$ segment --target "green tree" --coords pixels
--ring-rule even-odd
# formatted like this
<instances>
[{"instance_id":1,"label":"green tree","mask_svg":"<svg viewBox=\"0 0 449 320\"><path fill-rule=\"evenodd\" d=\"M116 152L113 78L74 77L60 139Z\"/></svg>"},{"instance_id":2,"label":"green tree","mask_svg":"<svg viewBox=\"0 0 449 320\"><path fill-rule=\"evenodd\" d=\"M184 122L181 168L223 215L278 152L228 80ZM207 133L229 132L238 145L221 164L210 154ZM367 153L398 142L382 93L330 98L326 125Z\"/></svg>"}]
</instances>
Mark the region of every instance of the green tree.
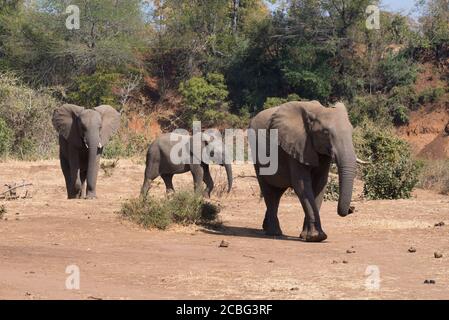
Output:
<instances>
[{"instance_id":1,"label":"green tree","mask_svg":"<svg viewBox=\"0 0 449 320\"><path fill-rule=\"evenodd\" d=\"M218 120L223 120L223 116L227 113L228 109L227 98L229 94L222 74L210 73L203 77L193 77L185 82L181 83L179 90L183 97L185 105L182 116L186 124L191 125L191 122L195 120L199 120L204 122L205 126L211 126L217 124Z\"/></svg>"}]
</instances>

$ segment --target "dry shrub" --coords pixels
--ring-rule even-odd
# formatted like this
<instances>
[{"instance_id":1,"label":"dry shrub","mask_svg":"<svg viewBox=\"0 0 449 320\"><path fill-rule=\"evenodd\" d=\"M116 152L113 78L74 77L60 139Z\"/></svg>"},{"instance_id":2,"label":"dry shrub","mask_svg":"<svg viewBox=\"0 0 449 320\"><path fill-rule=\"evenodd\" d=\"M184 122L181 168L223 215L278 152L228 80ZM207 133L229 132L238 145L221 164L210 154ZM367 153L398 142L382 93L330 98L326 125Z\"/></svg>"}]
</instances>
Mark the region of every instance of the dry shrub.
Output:
<instances>
[{"instance_id":1,"label":"dry shrub","mask_svg":"<svg viewBox=\"0 0 449 320\"><path fill-rule=\"evenodd\" d=\"M119 159L114 159L116 160L106 161L102 161L100 165L100 167L104 172L104 176L107 177L111 177L113 174L114 170L118 165Z\"/></svg>"},{"instance_id":2,"label":"dry shrub","mask_svg":"<svg viewBox=\"0 0 449 320\"><path fill-rule=\"evenodd\" d=\"M217 221L217 216L220 210L218 206L206 201L199 195L192 192L185 191L181 191L175 193L168 197L160 199L150 196L146 198L141 197L129 200L123 204L119 214L123 217L140 225L146 228L155 228L164 230L170 225L174 223L183 225L198 224L211 224Z\"/></svg>"},{"instance_id":3,"label":"dry shrub","mask_svg":"<svg viewBox=\"0 0 449 320\"><path fill-rule=\"evenodd\" d=\"M57 145L56 140L57 136L51 122L53 110L59 105L58 101L52 97L49 93L42 90L35 90L25 86L21 83L17 77L9 73L0 73L0 116L12 132L12 138L10 154L21 159L29 159L48 158L56 155Z\"/></svg>"},{"instance_id":4,"label":"dry shrub","mask_svg":"<svg viewBox=\"0 0 449 320\"><path fill-rule=\"evenodd\" d=\"M449 160L428 160L423 162L423 167L419 179L418 185L420 188L434 190L440 193L445 194L449 194Z\"/></svg>"}]
</instances>

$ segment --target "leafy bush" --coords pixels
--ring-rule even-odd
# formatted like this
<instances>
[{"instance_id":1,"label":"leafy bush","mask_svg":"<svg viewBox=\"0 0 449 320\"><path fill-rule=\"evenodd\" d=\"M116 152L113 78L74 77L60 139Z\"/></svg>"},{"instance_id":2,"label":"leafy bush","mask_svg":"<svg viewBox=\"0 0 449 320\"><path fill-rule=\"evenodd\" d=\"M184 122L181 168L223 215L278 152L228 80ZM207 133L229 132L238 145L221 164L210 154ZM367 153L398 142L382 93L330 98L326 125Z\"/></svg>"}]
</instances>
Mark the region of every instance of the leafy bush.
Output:
<instances>
[{"instance_id":1,"label":"leafy bush","mask_svg":"<svg viewBox=\"0 0 449 320\"><path fill-rule=\"evenodd\" d=\"M288 98L272 97L268 97L265 102L263 106L263 109L267 109L269 108L278 106L287 102L293 101L297 101L301 100L300 96L296 94L291 94L286 97Z\"/></svg>"},{"instance_id":2,"label":"leafy bush","mask_svg":"<svg viewBox=\"0 0 449 320\"><path fill-rule=\"evenodd\" d=\"M402 105L397 105L392 111L393 120L394 124L399 125L404 125L409 123L409 109Z\"/></svg>"},{"instance_id":3,"label":"leafy bush","mask_svg":"<svg viewBox=\"0 0 449 320\"><path fill-rule=\"evenodd\" d=\"M426 89L422 92L420 94L418 99L419 103L423 104L428 103L433 103L438 102L441 97L445 92L445 89L441 87L436 87L438 88L430 88Z\"/></svg>"},{"instance_id":4,"label":"leafy bush","mask_svg":"<svg viewBox=\"0 0 449 320\"><path fill-rule=\"evenodd\" d=\"M227 112L228 114L228 107L227 98L229 94L222 74L214 73L210 73L203 77L194 77L180 84L179 90L184 100L185 106L182 116L186 124L190 125L192 121L198 120L204 122L206 126L212 126L218 123Z\"/></svg>"},{"instance_id":5,"label":"leafy bush","mask_svg":"<svg viewBox=\"0 0 449 320\"><path fill-rule=\"evenodd\" d=\"M319 73L305 70L301 71L284 70L287 83L297 92L303 97L310 99L317 99L321 101L326 100L330 96L332 88L330 81L327 77Z\"/></svg>"},{"instance_id":6,"label":"leafy bush","mask_svg":"<svg viewBox=\"0 0 449 320\"><path fill-rule=\"evenodd\" d=\"M364 124L363 126L356 128L354 142L359 156L371 159L371 164L364 166L362 170L362 177L365 183L364 188L364 195L370 199L394 199L409 198L413 189L418 181L418 177L421 166L418 161L413 161L409 145L404 141L399 138L389 129L376 127L374 124Z\"/></svg>"},{"instance_id":7,"label":"leafy bush","mask_svg":"<svg viewBox=\"0 0 449 320\"><path fill-rule=\"evenodd\" d=\"M145 154L151 141L143 134L127 131L120 130L118 134L114 135L109 143L105 147L103 151L102 156L107 159L112 159L134 157L134 156L143 157Z\"/></svg>"},{"instance_id":8,"label":"leafy bush","mask_svg":"<svg viewBox=\"0 0 449 320\"><path fill-rule=\"evenodd\" d=\"M169 197L161 199L157 199L150 196L146 198L141 197L136 199L131 199L123 204L120 212L121 216L134 222L146 228L151 228L166 229L170 224L175 223L184 225L195 224L201 224L210 223L216 221L219 211L219 207L211 203L207 202L199 195L192 192L182 191L175 193Z\"/></svg>"},{"instance_id":9,"label":"leafy bush","mask_svg":"<svg viewBox=\"0 0 449 320\"><path fill-rule=\"evenodd\" d=\"M411 110L416 110L419 106L419 98L414 88L411 84L406 86L396 86L391 89L390 94L388 101L389 105L394 107L398 105L402 105L407 108Z\"/></svg>"},{"instance_id":10,"label":"leafy bush","mask_svg":"<svg viewBox=\"0 0 449 320\"><path fill-rule=\"evenodd\" d=\"M114 105L116 101L116 98L113 93L113 86L117 84L118 82L119 75L114 73L104 73L98 71L92 75L86 75L76 78L74 87L68 95L70 102L79 105L92 108L103 104Z\"/></svg>"},{"instance_id":11,"label":"leafy bush","mask_svg":"<svg viewBox=\"0 0 449 320\"><path fill-rule=\"evenodd\" d=\"M278 106L282 104L287 102L287 99L282 98L278 97L268 97L266 101L263 106L263 109L267 109Z\"/></svg>"},{"instance_id":12,"label":"leafy bush","mask_svg":"<svg viewBox=\"0 0 449 320\"><path fill-rule=\"evenodd\" d=\"M4 157L9 155L13 138L13 133L11 129L9 128L4 120L0 118L0 157Z\"/></svg>"},{"instance_id":13,"label":"leafy bush","mask_svg":"<svg viewBox=\"0 0 449 320\"><path fill-rule=\"evenodd\" d=\"M351 123L355 126L359 125L367 121L372 121L377 123L379 126L384 126L392 123L392 117L389 110L388 101L385 95L365 95L363 96L356 96L348 105L348 112Z\"/></svg>"},{"instance_id":14,"label":"leafy bush","mask_svg":"<svg viewBox=\"0 0 449 320\"><path fill-rule=\"evenodd\" d=\"M382 79L382 88L385 88L387 91L391 89L396 86L401 86L413 84L416 80L418 72L418 68L409 60L399 55L388 55L384 60L380 62L379 67L379 72Z\"/></svg>"},{"instance_id":15,"label":"leafy bush","mask_svg":"<svg viewBox=\"0 0 449 320\"><path fill-rule=\"evenodd\" d=\"M52 113L59 104L52 96L44 91L31 89L21 84L18 78L11 74L0 73L0 116L12 131L11 148L11 154L22 159L48 158L56 155L57 145L57 136L51 122Z\"/></svg>"},{"instance_id":16,"label":"leafy bush","mask_svg":"<svg viewBox=\"0 0 449 320\"><path fill-rule=\"evenodd\" d=\"M428 160L423 163L423 167L421 172L419 178L418 186L424 189L429 189L434 190L443 194L449 194L449 160Z\"/></svg>"}]
</instances>

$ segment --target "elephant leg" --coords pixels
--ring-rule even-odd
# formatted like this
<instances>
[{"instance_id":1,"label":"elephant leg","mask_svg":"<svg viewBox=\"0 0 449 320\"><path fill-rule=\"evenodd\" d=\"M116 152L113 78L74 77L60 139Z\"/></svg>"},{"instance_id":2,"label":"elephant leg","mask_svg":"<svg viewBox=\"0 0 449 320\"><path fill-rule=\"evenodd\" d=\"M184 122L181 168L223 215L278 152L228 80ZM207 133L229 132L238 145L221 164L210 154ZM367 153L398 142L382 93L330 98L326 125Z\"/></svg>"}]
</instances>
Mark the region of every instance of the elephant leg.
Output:
<instances>
[{"instance_id":1,"label":"elephant leg","mask_svg":"<svg viewBox=\"0 0 449 320\"><path fill-rule=\"evenodd\" d=\"M305 166L300 164L298 168L297 160L293 160L297 163L291 163L290 167L291 168L291 178L292 186L301 203L302 206L305 213L305 224L299 238L309 242L320 242L326 240L327 236L321 228L321 224L320 220L319 211L315 201L315 197L313 189L311 170Z\"/></svg>"},{"instance_id":2,"label":"elephant leg","mask_svg":"<svg viewBox=\"0 0 449 320\"><path fill-rule=\"evenodd\" d=\"M272 236L281 236L282 234L277 214L280 200L282 196L286 189L280 189L272 186L267 183L260 177L258 177L261 190L266 206L266 210L265 217L263 223L263 229L267 235Z\"/></svg>"},{"instance_id":3,"label":"elephant leg","mask_svg":"<svg viewBox=\"0 0 449 320\"><path fill-rule=\"evenodd\" d=\"M158 166L147 157L147 162L144 177L144 181L141 190L141 196L146 197L151 187L151 184L154 179L156 179L159 175L158 169L159 170Z\"/></svg>"},{"instance_id":4,"label":"elephant leg","mask_svg":"<svg viewBox=\"0 0 449 320\"><path fill-rule=\"evenodd\" d=\"M313 191L315 199L315 203L318 210L320 211L324 197L325 192L328 179L329 169L330 169L331 159L327 157L325 157L320 158L320 163L319 167L312 170L312 181ZM309 222L306 215L304 219L303 229L301 233L300 238L305 239L309 228ZM319 228L321 228L321 221L319 221Z\"/></svg>"},{"instance_id":5,"label":"elephant leg","mask_svg":"<svg viewBox=\"0 0 449 320\"><path fill-rule=\"evenodd\" d=\"M81 198L81 191L80 170L80 165L79 156L77 152L72 151L70 155L69 155L70 177L71 186L69 195L69 199L77 199Z\"/></svg>"},{"instance_id":6,"label":"elephant leg","mask_svg":"<svg viewBox=\"0 0 449 320\"><path fill-rule=\"evenodd\" d=\"M67 196L69 199L71 195L73 191L72 192L72 187L71 178L69 161L61 154L60 157L60 161L61 169L62 169L65 181L67 194Z\"/></svg>"},{"instance_id":7,"label":"elephant leg","mask_svg":"<svg viewBox=\"0 0 449 320\"><path fill-rule=\"evenodd\" d=\"M175 192L172 180L173 178L173 174L163 174L161 176L165 184L166 188L166 193L169 194Z\"/></svg>"},{"instance_id":8,"label":"elephant leg","mask_svg":"<svg viewBox=\"0 0 449 320\"><path fill-rule=\"evenodd\" d=\"M87 170L82 169L80 170L80 174L81 192L81 196L82 198L86 197L86 184L87 174Z\"/></svg>"},{"instance_id":9,"label":"elephant leg","mask_svg":"<svg viewBox=\"0 0 449 320\"><path fill-rule=\"evenodd\" d=\"M192 165L190 168L193 177L194 183L194 189L195 193L202 194L202 187L204 172L202 167L200 166L202 165Z\"/></svg>"},{"instance_id":10,"label":"elephant leg","mask_svg":"<svg viewBox=\"0 0 449 320\"><path fill-rule=\"evenodd\" d=\"M328 180L329 173L331 161L330 157L322 157L320 160L320 164L318 168L313 169L312 174L312 178L313 190L315 198L316 207L318 208L318 211L320 211L321 207L324 197Z\"/></svg>"},{"instance_id":11,"label":"elephant leg","mask_svg":"<svg viewBox=\"0 0 449 320\"><path fill-rule=\"evenodd\" d=\"M203 168L203 180L206 185L205 194L209 199L211 194L211 193L214 187L214 183L210 173L209 167L208 165L204 165Z\"/></svg>"}]
</instances>

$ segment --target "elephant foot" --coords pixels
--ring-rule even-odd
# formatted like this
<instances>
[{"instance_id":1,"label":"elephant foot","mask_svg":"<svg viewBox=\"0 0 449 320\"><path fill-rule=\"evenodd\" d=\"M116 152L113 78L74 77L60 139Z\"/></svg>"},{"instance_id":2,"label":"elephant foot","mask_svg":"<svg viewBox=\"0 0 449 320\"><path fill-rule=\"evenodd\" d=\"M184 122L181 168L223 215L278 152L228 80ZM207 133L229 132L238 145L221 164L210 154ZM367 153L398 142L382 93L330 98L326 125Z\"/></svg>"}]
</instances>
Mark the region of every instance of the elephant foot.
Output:
<instances>
[{"instance_id":1,"label":"elephant foot","mask_svg":"<svg viewBox=\"0 0 449 320\"><path fill-rule=\"evenodd\" d=\"M85 198L87 200L93 200L97 198L96 195L97 194L92 193L90 194L88 193Z\"/></svg>"},{"instance_id":2,"label":"elephant foot","mask_svg":"<svg viewBox=\"0 0 449 320\"><path fill-rule=\"evenodd\" d=\"M279 220L278 222L277 218L275 222L271 221L268 221L265 217L262 228L265 232L266 235L271 236L282 236L283 234L279 224Z\"/></svg>"},{"instance_id":3,"label":"elephant foot","mask_svg":"<svg viewBox=\"0 0 449 320\"><path fill-rule=\"evenodd\" d=\"M303 230L299 236L302 241L309 242L321 242L327 239L327 236L321 228L316 228L315 224L311 224L308 226L303 228Z\"/></svg>"}]
</instances>

